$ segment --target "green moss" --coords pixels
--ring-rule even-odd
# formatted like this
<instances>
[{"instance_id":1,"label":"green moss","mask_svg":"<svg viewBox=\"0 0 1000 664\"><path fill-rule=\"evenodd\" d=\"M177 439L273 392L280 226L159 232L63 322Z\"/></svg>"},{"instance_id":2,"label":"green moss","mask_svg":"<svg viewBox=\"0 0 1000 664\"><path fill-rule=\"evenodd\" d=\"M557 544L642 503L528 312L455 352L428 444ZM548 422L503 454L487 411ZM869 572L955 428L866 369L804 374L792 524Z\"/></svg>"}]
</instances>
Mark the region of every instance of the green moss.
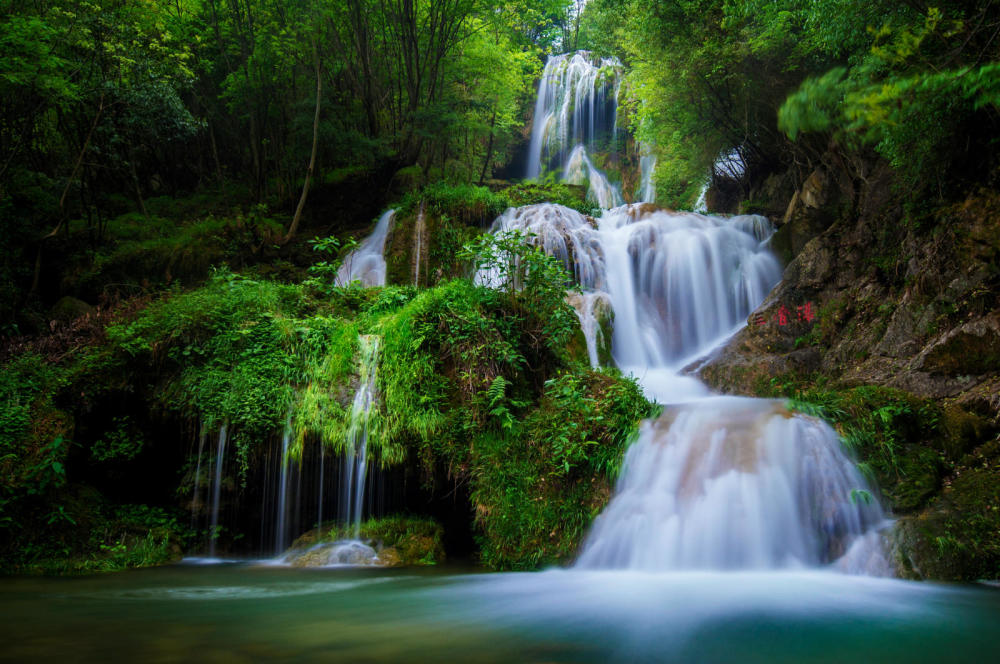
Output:
<instances>
[{"instance_id":1,"label":"green moss","mask_svg":"<svg viewBox=\"0 0 1000 664\"><path fill-rule=\"evenodd\" d=\"M791 408L819 416L831 422L837 429L846 444L858 457L862 466L877 482L893 509L900 513L920 509L938 489L945 466L945 433L941 425L941 409L936 403L916 397L900 390L875 386L860 386L840 390L813 387L799 390L789 404Z\"/></svg>"},{"instance_id":2,"label":"green moss","mask_svg":"<svg viewBox=\"0 0 1000 664\"><path fill-rule=\"evenodd\" d=\"M636 383L613 369L589 370L580 369L549 380L538 408L529 414L523 426L478 437L469 465L473 481L472 500L481 534L479 538L483 563L501 569L527 569L569 561L577 551L586 529L607 503L626 448L636 433L638 420L653 415L655 408L645 399Z\"/></svg>"},{"instance_id":3,"label":"green moss","mask_svg":"<svg viewBox=\"0 0 1000 664\"><path fill-rule=\"evenodd\" d=\"M549 202L559 204L576 210L584 214L591 214L594 206L586 200L586 187L561 183L534 183L526 182L516 184L505 189L503 193L508 199L511 206L516 207Z\"/></svg>"},{"instance_id":4,"label":"green moss","mask_svg":"<svg viewBox=\"0 0 1000 664\"><path fill-rule=\"evenodd\" d=\"M1000 578L1000 440L995 440L979 447L960 462L943 493L920 515L902 520L897 527L896 544L901 569L908 577L966 581Z\"/></svg>"},{"instance_id":5,"label":"green moss","mask_svg":"<svg viewBox=\"0 0 1000 664\"><path fill-rule=\"evenodd\" d=\"M283 233L286 224L273 218L264 206L255 206L245 213L238 210L223 217L201 216L192 220L181 220L174 215L164 216L129 213L108 221L106 241L93 255L88 254L82 263L70 272L66 283L83 292L100 293L109 283L120 289L146 289L166 286L177 280L189 283L200 281L209 275L211 267L227 262L241 263L246 253L258 252L264 246L274 244ZM78 239L82 246L90 243L82 230Z\"/></svg>"}]
</instances>

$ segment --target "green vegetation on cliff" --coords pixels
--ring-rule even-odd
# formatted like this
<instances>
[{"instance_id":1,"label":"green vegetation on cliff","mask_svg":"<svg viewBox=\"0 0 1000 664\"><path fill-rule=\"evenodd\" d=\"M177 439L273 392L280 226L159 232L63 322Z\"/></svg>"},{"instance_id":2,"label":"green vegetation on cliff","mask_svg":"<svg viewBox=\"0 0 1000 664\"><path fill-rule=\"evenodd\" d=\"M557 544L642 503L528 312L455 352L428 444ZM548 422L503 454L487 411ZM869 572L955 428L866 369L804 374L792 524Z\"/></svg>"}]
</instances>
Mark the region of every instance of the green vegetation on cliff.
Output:
<instances>
[{"instance_id":1,"label":"green vegetation on cliff","mask_svg":"<svg viewBox=\"0 0 1000 664\"><path fill-rule=\"evenodd\" d=\"M377 387L381 397L371 419L370 453L381 467L400 467L419 474L429 496L437 495L456 482L468 487L467 519L476 523L481 559L492 567L521 569L569 559L586 527L607 499L623 452L639 420L652 412L636 384L613 370L592 370L566 350L579 325L564 297L569 278L558 261L514 236L483 236L461 253L465 264L492 270L501 288L478 286L467 278L450 280L430 289L334 287L316 276L294 285L217 270L204 286L185 292L175 287L137 311L113 321L101 335L54 363L30 355L9 363L4 381L4 565L11 569L105 569L172 560L191 533L174 521L123 520L107 498L119 473L140 472L144 458L172 457L176 475L166 480L179 496L207 495L209 475L196 475L192 444L200 432L226 425L238 464L226 471L224 495L235 496L265 461L269 443L290 423L293 458L320 444L336 455L347 444L360 334L380 337ZM73 538L77 543L62 551L53 543ZM165 437L152 433L163 426L174 432ZM135 420L135 408L148 410L148 416ZM156 499L170 506L166 491ZM87 403L73 398L88 393Z\"/></svg>"}]
</instances>

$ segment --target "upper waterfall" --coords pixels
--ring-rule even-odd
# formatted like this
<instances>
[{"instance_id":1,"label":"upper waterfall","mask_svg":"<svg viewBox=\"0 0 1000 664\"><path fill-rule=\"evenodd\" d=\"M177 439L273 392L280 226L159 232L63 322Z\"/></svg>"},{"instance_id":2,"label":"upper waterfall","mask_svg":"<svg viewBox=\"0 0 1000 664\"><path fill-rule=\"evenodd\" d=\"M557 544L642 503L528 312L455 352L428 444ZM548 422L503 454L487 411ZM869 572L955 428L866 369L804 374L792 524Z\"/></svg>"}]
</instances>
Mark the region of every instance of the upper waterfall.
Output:
<instances>
[{"instance_id":1,"label":"upper waterfall","mask_svg":"<svg viewBox=\"0 0 1000 664\"><path fill-rule=\"evenodd\" d=\"M585 50L573 53L549 57L539 86L525 177L531 179L540 177L546 170L558 172L566 182L588 185L588 199L603 208L614 207L624 202L619 185L611 183L605 173L592 160L599 152L617 158L618 147L617 99L620 86L621 64L614 58L596 58Z\"/></svg>"}]
</instances>

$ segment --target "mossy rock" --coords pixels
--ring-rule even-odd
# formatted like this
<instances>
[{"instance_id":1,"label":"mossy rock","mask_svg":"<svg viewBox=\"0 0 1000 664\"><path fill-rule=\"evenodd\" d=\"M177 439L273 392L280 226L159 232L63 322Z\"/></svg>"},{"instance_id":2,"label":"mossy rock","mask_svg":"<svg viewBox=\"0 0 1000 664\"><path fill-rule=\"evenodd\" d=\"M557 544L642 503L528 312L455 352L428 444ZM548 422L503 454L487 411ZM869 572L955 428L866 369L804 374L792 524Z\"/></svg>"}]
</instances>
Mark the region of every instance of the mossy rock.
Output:
<instances>
[{"instance_id":1,"label":"mossy rock","mask_svg":"<svg viewBox=\"0 0 1000 664\"><path fill-rule=\"evenodd\" d=\"M899 520L895 534L896 553L901 575L912 578L964 581L1000 578L1000 438L985 444L963 459L940 497L923 513Z\"/></svg>"},{"instance_id":2,"label":"mossy rock","mask_svg":"<svg viewBox=\"0 0 1000 664\"><path fill-rule=\"evenodd\" d=\"M942 409L942 425L945 435L943 441L943 450L949 458L957 460L964 454L970 451L978 442L982 441L989 427L987 420L956 405L950 405Z\"/></svg>"},{"instance_id":3,"label":"mossy rock","mask_svg":"<svg viewBox=\"0 0 1000 664\"><path fill-rule=\"evenodd\" d=\"M943 466L938 452L924 445L907 445L897 456L898 475L894 482L883 485L883 493L890 501L893 510L898 513L909 513L922 507L940 489Z\"/></svg>"},{"instance_id":4,"label":"mossy rock","mask_svg":"<svg viewBox=\"0 0 1000 664\"><path fill-rule=\"evenodd\" d=\"M49 315L52 320L68 323L87 316L95 315L97 311L95 307L79 299L69 296L64 296L57 301L50 311Z\"/></svg>"}]
</instances>

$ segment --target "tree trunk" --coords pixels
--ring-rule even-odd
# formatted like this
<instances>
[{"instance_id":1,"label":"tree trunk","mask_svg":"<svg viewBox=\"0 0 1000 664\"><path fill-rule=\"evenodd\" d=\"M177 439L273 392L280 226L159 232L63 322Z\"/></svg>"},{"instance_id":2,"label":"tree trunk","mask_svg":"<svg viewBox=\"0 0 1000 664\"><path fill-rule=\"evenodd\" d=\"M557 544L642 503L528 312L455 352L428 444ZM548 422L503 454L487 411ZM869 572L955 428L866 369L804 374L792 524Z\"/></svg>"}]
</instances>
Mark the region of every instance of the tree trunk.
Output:
<instances>
[{"instance_id":1,"label":"tree trunk","mask_svg":"<svg viewBox=\"0 0 1000 664\"><path fill-rule=\"evenodd\" d=\"M479 180L479 185L483 184L488 167L491 161L494 143L494 132L496 116L496 111L494 111L491 121L489 138L487 152Z\"/></svg>"},{"instance_id":2,"label":"tree trunk","mask_svg":"<svg viewBox=\"0 0 1000 664\"><path fill-rule=\"evenodd\" d=\"M56 227L39 241L36 256L32 284L28 293L29 297L37 292L40 278L42 247L44 241L57 235L59 231L63 226L66 220L65 203L72 182L76 177L104 108L104 93L102 92L99 101L99 105L92 124L59 200L59 213L60 217Z\"/></svg>"},{"instance_id":3,"label":"tree trunk","mask_svg":"<svg viewBox=\"0 0 1000 664\"><path fill-rule=\"evenodd\" d=\"M314 47L314 59L316 78L316 97L311 154L304 182L303 188L294 216L287 233L282 242L286 243L294 236L298 229L314 171L318 142L318 132L320 116L321 98L321 72L318 49Z\"/></svg>"}]
</instances>

